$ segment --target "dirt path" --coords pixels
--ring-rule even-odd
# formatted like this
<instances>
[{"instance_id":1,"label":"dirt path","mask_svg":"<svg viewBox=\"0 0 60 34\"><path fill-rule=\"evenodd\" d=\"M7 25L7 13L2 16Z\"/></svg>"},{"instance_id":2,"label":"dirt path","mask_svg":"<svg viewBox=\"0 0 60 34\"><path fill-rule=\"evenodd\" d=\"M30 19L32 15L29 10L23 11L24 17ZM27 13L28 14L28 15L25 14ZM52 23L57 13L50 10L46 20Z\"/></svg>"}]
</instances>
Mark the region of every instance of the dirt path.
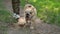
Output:
<instances>
[{"instance_id":1,"label":"dirt path","mask_svg":"<svg viewBox=\"0 0 60 34\"><path fill-rule=\"evenodd\" d=\"M37 25L35 27L37 28L33 30L32 30L28 28L9 28L8 30L8 34L60 34L60 27L59 27L55 25L48 24L40 22L42 21L37 19L36 20L36 21L34 25Z\"/></svg>"},{"instance_id":2,"label":"dirt path","mask_svg":"<svg viewBox=\"0 0 60 34\"><path fill-rule=\"evenodd\" d=\"M60 34L60 27L59 27L55 25L48 24L44 23L42 23L42 21L38 19L36 19L36 21L34 25L36 25L36 29L35 30L31 30L28 28L16 28L18 27L15 28L9 27L7 31L7 34ZM11 2L11 0L4 0L4 3L7 9L7 10L12 11Z\"/></svg>"}]
</instances>

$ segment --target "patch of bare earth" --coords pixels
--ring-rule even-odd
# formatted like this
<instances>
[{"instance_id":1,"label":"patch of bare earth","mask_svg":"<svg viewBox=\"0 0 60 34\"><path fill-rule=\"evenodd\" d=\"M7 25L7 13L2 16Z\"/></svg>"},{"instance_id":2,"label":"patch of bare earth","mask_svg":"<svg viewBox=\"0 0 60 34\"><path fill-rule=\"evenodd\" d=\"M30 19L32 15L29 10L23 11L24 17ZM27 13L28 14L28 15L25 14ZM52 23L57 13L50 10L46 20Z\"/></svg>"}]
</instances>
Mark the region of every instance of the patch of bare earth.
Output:
<instances>
[{"instance_id":1,"label":"patch of bare earth","mask_svg":"<svg viewBox=\"0 0 60 34\"><path fill-rule=\"evenodd\" d=\"M40 22L42 21L38 19L36 19L36 22L31 26L35 26L35 29L31 29L28 27L29 28L24 27L26 28L20 28L16 27L14 28L15 27L10 27L7 32L9 34L60 34L60 27L59 27L55 25L48 24Z\"/></svg>"}]
</instances>

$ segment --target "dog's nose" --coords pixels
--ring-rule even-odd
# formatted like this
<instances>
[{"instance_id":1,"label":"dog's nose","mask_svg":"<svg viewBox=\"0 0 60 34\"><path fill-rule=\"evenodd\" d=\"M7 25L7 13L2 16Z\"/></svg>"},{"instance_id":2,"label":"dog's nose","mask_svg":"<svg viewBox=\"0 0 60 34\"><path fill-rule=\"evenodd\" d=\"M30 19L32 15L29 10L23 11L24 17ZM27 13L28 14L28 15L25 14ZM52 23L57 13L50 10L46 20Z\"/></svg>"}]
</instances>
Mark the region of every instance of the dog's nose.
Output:
<instances>
[{"instance_id":1,"label":"dog's nose","mask_svg":"<svg viewBox=\"0 0 60 34\"><path fill-rule=\"evenodd\" d=\"M29 13L25 14L28 15L29 15Z\"/></svg>"}]
</instances>

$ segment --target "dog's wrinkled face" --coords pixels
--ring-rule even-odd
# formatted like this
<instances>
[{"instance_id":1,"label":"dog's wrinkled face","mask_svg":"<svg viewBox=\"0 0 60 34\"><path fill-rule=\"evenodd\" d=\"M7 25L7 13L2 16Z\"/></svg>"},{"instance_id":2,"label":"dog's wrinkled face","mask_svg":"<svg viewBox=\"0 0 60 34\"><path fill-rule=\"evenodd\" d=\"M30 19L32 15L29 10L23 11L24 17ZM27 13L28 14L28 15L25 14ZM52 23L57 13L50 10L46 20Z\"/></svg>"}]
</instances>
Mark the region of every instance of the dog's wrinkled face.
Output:
<instances>
[{"instance_id":1,"label":"dog's wrinkled face","mask_svg":"<svg viewBox=\"0 0 60 34\"><path fill-rule=\"evenodd\" d=\"M31 22L35 16L36 14L36 10L34 6L30 4L26 4L24 8L25 18L26 18L26 22Z\"/></svg>"},{"instance_id":2,"label":"dog's wrinkled face","mask_svg":"<svg viewBox=\"0 0 60 34\"><path fill-rule=\"evenodd\" d=\"M28 5L25 10L26 19L27 18L29 18L30 19L32 15L33 11L32 10L32 6L30 5Z\"/></svg>"}]
</instances>

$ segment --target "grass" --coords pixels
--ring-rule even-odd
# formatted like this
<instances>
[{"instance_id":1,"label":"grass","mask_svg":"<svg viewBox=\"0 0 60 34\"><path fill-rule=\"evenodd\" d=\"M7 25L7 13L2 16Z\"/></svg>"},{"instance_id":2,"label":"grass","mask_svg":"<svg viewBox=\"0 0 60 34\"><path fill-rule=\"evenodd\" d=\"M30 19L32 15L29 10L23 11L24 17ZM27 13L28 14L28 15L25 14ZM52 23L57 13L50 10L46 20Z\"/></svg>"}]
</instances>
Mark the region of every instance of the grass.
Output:
<instances>
[{"instance_id":1,"label":"grass","mask_svg":"<svg viewBox=\"0 0 60 34\"><path fill-rule=\"evenodd\" d=\"M12 13L11 13L7 10L6 9L3 3L3 0L0 0L0 34L8 34L6 33L8 29L7 30L8 26L7 27L8 23L15 23L17 21L13 18L12 17Z\"/></svg>"},{"instance_id":2,"label":"grass","mask_svg":"<svg viewBox=\"0 0 60 34\"><path fill-rule=\"evenodd\" d=\"M7 10L3 3L3 0L0 0L0 21L3 22L10 23L8 22L13 22L14 18L12 18L12 13Z\"/></svg>"},{"instance_id":3,"label":"grass","mask_svg":"<svg viewBox=\"0 0 60 34\"><path fill-rule=\"evenodd\" d=\"M37 11L37 16L46 23L59 25L60 27L60 9L59 11L60 7L60 3L59 0L29 0L28 2L36 7ZM4 0L0 0L0 14L1 18L0 16L0 21L5 22L7 23L12 22L14 21L15 23L14 17L13 19L12 16L8 10L5 10L5 8L2 2ZM25 0L21 0L21 5L23 8L26 3Z\"/></svg>"},{"instance_id":4,"label":"grass","mask_svg":"<svg viewBox=\"0 0 60 34\"><path fill-rule=\"evenodd\" d=\"M2 10L4 9L0 10L0 33L3 34L7 34L8 26L7 27L8 24L15 23L17 21L13 18L12 17L12 16L10 12L6 10Z\"/></svg>"},{"instance_id":5,"label":"grass","mask_svg":"<svg viewBox=\"0 0 60 34\"><path fill-rule=\"evenodd\" d=\"M37 15L40 19L43 20L45 23L48 23L48 24L56 24L56 25L60 26L60 0L30 0L28 2L36 7L37 10ZM22 2L22 0L21 0L21 3L27 4L25 2ZM24 0L23 0L24 1ZM22 5L23 5L23 4Z\"/></svg>"},{"instance_id":6,"label":"grass","mask_svg":"<svg viewBox=\"0 0 60 34\"><path fill-rule=\"evenodd\" d=\"M9 23L14 21L14 17L13 19L12 16L9 11L5 10L0 10L0 14L1 18L0 16L0 21L4 22Z\"/></svg>"}]
</instances>

